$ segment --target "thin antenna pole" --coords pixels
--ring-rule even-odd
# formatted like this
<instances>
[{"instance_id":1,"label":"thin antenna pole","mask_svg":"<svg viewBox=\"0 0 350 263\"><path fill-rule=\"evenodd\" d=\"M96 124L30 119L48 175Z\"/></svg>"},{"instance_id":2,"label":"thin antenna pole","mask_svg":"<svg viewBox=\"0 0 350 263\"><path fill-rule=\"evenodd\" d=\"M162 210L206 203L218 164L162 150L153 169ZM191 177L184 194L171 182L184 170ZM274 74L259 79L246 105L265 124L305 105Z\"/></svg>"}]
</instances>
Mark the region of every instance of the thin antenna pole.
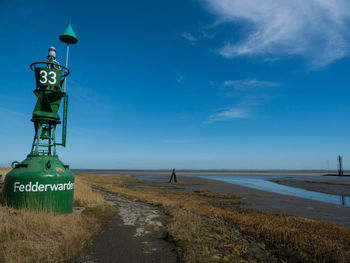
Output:
<instances>
[{"instance_id":1,"label":"thin antenna pole","mask_svg":"<svg viewBox=\"0 0 350 263\"><path fill-rule=\"evenodd\" d=\"M66 60L66 62L65 67L68 68L68 62L69 48L69 44L67 44ZM67 77L65 78L64 87L64 92L66 92L66 89Z\"/></svg>"}]
</instances>

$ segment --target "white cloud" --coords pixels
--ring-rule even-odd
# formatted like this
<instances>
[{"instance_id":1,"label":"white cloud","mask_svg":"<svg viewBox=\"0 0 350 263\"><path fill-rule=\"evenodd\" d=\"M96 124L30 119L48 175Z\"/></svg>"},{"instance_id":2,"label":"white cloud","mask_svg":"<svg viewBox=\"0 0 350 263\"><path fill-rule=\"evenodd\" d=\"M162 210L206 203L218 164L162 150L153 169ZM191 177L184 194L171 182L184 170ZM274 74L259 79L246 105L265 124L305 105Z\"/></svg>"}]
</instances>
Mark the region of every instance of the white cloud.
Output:
<instances>
[{"instance_id":1,"label":"white cloud","mask_svg":"<svg viewBox=\"0 0 350 263\"><path fill-rule=\"evenodd\" d=\"M198 40L198 38L197 38L191 34L187 32L185 32L180 36L188 40L192 45L196 44L196 43Z\"/></svg>"},{"instance_id":2,"label":"white cloud","mask_svg":"<svg viewBox=\"0 0 350 263\"><path fill-rule=\"evenodd\" d=\"M350 34L350 0L267 0L263 1L259 0L200 0L210 12L217 16L216 26L222 23L233 23L242 22L249 27L250 31L249 35L243 40L232 42L228 41L218 50L218 54L228 58L240 56L258 55L265 57L271 56L274 58L279 55L298 55L307 59L312 67L316 68L324 66L344 57L349 54Z\"/></svg>"},{"instance_id":3,"label":"white cloud","mask_svg":"<svg viewBox=\"0 0 350 263\"><path fill-rule=\"evenodd\" d=\"M242 118L248 118L252 117L252 113L257 111L257 107L258 107L266 103L266 101L272 99L265 91L262 95L259 90L258 93L256 88L267 88L278 87L282 85L282 83L270 81L264 81L253 78L255 79L239 80L227 80L221 83L225 87L233 88L235 90L224 95L229 96L242 97L241 101L238 105L233 107L229 107L214 114L209 115L208 120L204 123L211 123L217 121L222 121L235 119ZM238 93L234 91L239 91Z\"/></svg>"},{"instance_id":4,"label":"white cloud","mask_svg":"<svg viewBox=\"0 0 350 263\"><path fill-rule=\"evenodd\" d=\"M252 111L251 108L247 107L240 107L242 108L236 107L238 108L232 108L226 109L218 113L210 115L208 121L209 122L220 121L224 120L228 120L240 118L245 118L249 117L249 113Z\"/></svg>"},{"instance_id":5,"label":"white cloud","mask_svg":"<svg viewBox=\"0 0 350 263\"><path fill-rule=\"evenodd\" d=\"M276 87L281 86L281 83L277 82L267 81L263 81L256 79L249 79L247 80L227 80L223 82L224 87L225 86L229 86L233 87L238 90L245 90L250 87L263 87L261 88Z\"/></svg>"}]
</instances>

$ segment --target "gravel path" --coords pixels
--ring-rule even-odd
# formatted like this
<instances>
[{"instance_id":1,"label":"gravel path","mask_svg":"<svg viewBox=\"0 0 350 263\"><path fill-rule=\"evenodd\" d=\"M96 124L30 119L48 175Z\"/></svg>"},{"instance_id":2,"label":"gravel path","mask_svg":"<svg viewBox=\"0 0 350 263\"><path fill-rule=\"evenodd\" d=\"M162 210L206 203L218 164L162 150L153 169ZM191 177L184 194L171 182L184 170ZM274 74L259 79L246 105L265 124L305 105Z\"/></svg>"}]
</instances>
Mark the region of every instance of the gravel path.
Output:
<instances>
[{"instance_id":1,"label":"gravel path","mask_svg":"<svg viewBox=\"0 0 350 263\"><path fill-rule=\"evenodd\" d=\"M141 262L146 263L151 262L158 263L168 263L177 262L177 258L174 245L167 242L164 239L165 234L164 229L164 225L166 221L166 217L161 210L154 206L131 200L105 192L102 192L105 198L111 205L117 209L117 213L104 228L102 232L97 238L93 239L77 261L79 263L86 262L90 263L97 262L111 262L126 263Z\"/></svg>"}]
</instances>

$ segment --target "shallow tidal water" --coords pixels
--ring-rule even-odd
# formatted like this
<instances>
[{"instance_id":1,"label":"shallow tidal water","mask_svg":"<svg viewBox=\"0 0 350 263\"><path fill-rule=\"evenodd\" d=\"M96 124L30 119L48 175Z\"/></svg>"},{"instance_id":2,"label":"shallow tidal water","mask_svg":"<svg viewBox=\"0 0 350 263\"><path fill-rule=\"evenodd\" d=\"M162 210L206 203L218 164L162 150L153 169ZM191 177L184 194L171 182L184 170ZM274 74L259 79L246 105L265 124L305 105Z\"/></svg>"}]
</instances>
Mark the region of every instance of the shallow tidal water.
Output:
<instances>
[{"instance_id":1,"label":"shallow tidal water","mask_svg":"<svg viewBox=\"0 0 350 263\"><path fill-rule=\"evenodd\" d=\"M260 190L279 194L293 196L313 200L334 204L350 207L350 197L347 197L329 194L311 191L302 189L283 185L269 181L269 179L278 178L278 176L199 176L199 177L207 179L215 180L224 182L247 187Z\"/></svg>"}]
</instances>

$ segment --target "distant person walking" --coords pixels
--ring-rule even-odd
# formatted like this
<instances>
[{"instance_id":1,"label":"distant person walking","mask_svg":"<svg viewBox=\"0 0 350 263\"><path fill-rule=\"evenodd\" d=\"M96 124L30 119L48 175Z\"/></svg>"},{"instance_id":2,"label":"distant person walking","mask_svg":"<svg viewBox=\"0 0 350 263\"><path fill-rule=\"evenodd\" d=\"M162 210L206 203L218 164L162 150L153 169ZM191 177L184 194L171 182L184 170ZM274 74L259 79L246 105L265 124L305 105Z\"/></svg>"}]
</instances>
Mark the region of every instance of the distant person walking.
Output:
<instances>
[{"instance_id":1,"label":"distant person walking","mask_svg":"<svg viewBox=\"0 0 350 263\"><path fill-rule=\"evenodd\" d=\"M174 178L174 182L177 183L177 179L175 167L172 171L171 177L170 178L169 183L171 183Z\"/></svg>"}]
</instances>

